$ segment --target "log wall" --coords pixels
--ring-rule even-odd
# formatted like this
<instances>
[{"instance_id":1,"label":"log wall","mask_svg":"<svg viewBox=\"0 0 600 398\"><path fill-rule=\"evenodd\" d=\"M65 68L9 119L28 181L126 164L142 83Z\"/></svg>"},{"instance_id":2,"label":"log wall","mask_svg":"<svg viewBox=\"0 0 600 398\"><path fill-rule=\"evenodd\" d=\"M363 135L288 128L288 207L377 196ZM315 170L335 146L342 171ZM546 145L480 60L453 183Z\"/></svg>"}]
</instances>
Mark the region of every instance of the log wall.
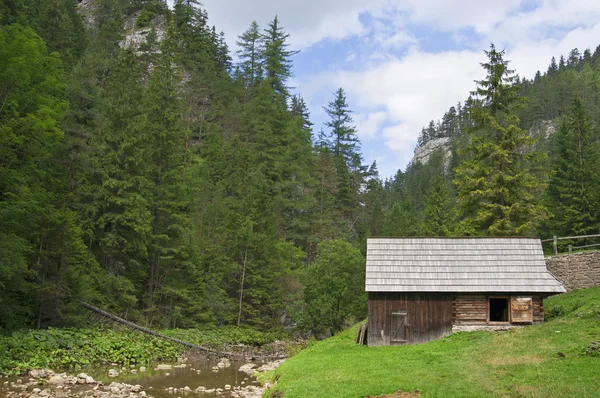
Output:
<instances>
[{"instance_id":1,"label":"log wall","mask_svg":"<svg viewBox=\"0 0 600 398\"><path fill-rule=\"evenodd\" d=\"M495 293L490 293L485 295L477 294L459 294L455 295L452 304L453 325L484 325L488 323L488 301L490 296L495 297L507 297L511 298L524 297L528 297L532 299L533 323L540 323L544 321L543 299L544 295L529 295L517 294ZM513 300L509 301L510 306Z\"/></svg>"}]
</instances>

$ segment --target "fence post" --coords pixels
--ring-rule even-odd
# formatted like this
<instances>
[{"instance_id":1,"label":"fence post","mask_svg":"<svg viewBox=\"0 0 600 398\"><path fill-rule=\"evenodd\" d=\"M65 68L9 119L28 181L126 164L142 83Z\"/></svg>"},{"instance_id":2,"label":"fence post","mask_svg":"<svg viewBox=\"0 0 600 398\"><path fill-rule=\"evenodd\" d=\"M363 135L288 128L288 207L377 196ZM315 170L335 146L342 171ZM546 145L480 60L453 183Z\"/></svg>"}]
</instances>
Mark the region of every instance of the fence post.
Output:
<instances>
[{"instance_id":1,"label":"fence post","mask_svg":"<svg viewBox=\"0 0 600 398\"><path fill-rule=\"evenodd\" d=\"M557 241L557 236L555 236L557 235L553 236L553 254L556 255L558 254Z\"/></svg>"},{"instance_id":2,"label":"fence post","mask_svg":"<svg viewBox=\"0 0 600 398\"><path fill-rule=\"evenodd\" d=\"M573 247L572 244L569 244L568 247L568 251L571 252L572 252Z\"/></svg>"}]
</instances>

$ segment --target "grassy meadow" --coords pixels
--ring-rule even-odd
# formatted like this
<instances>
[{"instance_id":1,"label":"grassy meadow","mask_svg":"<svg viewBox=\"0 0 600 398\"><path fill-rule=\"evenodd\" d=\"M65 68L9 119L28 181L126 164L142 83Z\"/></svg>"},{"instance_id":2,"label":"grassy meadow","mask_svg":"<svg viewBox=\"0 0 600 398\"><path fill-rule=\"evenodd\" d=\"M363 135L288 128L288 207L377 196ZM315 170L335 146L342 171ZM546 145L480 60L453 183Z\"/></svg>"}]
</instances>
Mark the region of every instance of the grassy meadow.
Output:
<instances>
[{"instance_id":1,"label":"grassy meadow","mask_svg":"<svg viewBox=\"0 0 600 398\"><path fill-rule=\"evenodd\" d=\"M278 380L269 394L273 397L298 398L321 397L360 397L390 394L399 390L406 391L419 390L422 397L600 397L600 351L593 348L591 344L600 340L600 287L581 290L547 299L545 303L546 323L507 332L469 332L457 333L442 339L419 345L387 347L367 347L354 344L357 326L324 341L316 343L284 363L276 370L266 374L263 379Z\"/></svg>"}]
</instances>

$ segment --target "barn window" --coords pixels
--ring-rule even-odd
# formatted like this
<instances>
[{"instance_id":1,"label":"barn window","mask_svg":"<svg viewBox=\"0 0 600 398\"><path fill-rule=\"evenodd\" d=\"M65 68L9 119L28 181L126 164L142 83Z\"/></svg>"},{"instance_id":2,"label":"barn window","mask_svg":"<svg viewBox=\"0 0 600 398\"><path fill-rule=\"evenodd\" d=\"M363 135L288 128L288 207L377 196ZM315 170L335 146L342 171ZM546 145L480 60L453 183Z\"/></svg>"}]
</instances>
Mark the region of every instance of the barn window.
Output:
<instances>
[{"instance_id":1,"label":"barn window","mask_svg":"<svg viewBox=\"0 0 600 398\"><path fill-rule=\"evenodd\" d=\"M400 312L393 312L391 318L391 342L406 342L406 326L407 311L402 311Z\"/></svg>"},{"instance_id":2,"label":"barn window","mask_svg":"<svg viewBox=\"0 0 600 398\"><path fill-rule=\"evenodd\" d=\"M489 322L509 322L508 309L509 307L508 302L508 298L489 298Z\"/></svg>"}]
</instances>

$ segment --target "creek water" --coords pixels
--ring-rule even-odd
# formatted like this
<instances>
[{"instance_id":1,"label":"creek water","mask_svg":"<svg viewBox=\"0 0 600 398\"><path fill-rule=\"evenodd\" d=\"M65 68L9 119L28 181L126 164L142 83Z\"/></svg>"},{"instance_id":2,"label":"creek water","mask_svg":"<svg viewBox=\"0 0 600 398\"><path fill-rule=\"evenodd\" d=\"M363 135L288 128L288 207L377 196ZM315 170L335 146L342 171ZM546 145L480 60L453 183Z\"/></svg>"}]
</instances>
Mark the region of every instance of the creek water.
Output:
<instances>
[{"instance_id":1,"label":"creek water","mask_svg":"<svg viewBox=\"0 0 600 398\"><path fill-rule=\"evenodd\" d=\"M114 367L96 367L84 370L84 372L107 385L113 382L118 382L141 385L149 395L159 398L163 398L203 396L215 396L215 394L178 391L168 391L169 387L180 389L187 387L193 390L203 385L207 389L224 389L225 385L230 385L231 387L252 385L256 383L256 379L238 370L245 362L230 360L230 366L215 371L211 369L219 363L219 359L204 358L200 357L189 360L185 363L185 367L174 367L170 369L157 369L158 364L150 364L146 366L146 370L142 372L139 366L135 368L137 373L131 373L132 368ZM120 374L116 377L108 377L108 369L116 369ZM229 395L229 391L223 391L220 397Z\"/></svg>"},{"instance_id":2,"label":"creek water","mask_svg":"<svg viewBox=\"0 0 600 398\"><path fill-rule=\"evenodd\" d=\"M217 371L211 370L220 360L206 357L196 357L187 361L184 368L179 364L163 363L167 365L173 365L171 369L157 369L159 363L145 364L146 370L140 372L140 365L135 367L111 366L104 366L89 367L79 370L65 370L69 374L75 375L82 372L92 377L97 381L102 381L105 386L113 382L125 383L134 385L138 384L142 386L147 394L156 398L199 397L230 397L230 391L224 391L220 394L193 391L202 385L207 389L220 389L225 390L225 385L230 385L232 389L237 386L257 385L256 379L243 372L237 370L247 362L231 360L230 366L221 368ZM17 388L11 388L10 384L20 379L27 381L29 377L19 377L13 376L8 378L0 378L0 397L6 396L9 391L22 391ZM119 373L118 377L108 377L109 369L116 369ZM75 384L72 391L79 391L85 388ZM180 390L188 386L192 391L188 392ZM53 390L53 385L48 387ZM174 387L170 391L169 387Z\"/></svg>"}]
</instances>

